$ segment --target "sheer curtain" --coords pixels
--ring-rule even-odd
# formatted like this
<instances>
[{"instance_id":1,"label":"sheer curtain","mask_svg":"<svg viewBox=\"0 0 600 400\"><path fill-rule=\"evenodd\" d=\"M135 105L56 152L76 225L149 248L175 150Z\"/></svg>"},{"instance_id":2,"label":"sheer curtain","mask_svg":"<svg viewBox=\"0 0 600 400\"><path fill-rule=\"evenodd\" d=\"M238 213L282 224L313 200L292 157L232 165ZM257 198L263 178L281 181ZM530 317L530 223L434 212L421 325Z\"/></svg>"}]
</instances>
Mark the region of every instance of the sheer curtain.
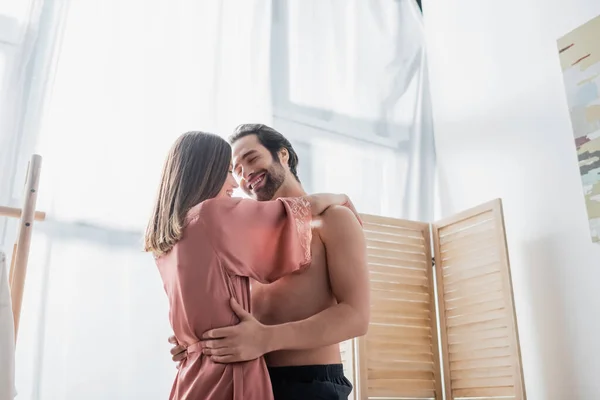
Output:
<instances>
[{"instance_id":1,"label":"sheer curtain","mask_svg":"<svg viewBox=\"0 0 600 400\"><path fill-rule=\"evenodd\" d=\"M180 0L153 2L140 0L73 0L63 21L55 20L61 50L54 53L44 95L45 107L37 108L41 123L24 136L19 152L24 160L35 150L44 157L38 207L48 212L49 220L35 225L17 352L17 385L20 400L166 399L175 372L166 341L170 333L166 297L151 258L141 252L141 238L158 181L161 164L172 140L185 130L200 129L226 135L240 122L262 122L274 126L292 140L300 156L299 174L308 191L336 191L348 193L363 212L400 217L426 217L430 211L426 198L432 185L428 172L434 161L428 112L422 20L415 1L303 0ZM12 190L20 194L21 178L17 175ZM11 243L10 229L5 243Z\"/></svg>"},{"instance_id":2,"label":"sheer curtain","mask_svg":"<svg viewBox=\"0 0 600 400\"><path fill-rule=\"evenodd\" d=\"M44 157L38 207L48 212L49 221L37 224L30 259L17 354L17 387L20 399L51 400L166 399L176 370L170 359L166 339L170 334L166 296L151 257L141 252L141 238L159 180L161 164L172 141L184 131L196 129L228 134L240 121L263 121L270 124L269 47L271 16L270 1L207 1L187 0L156 2L128 0L71 0L50 95L46 105L35 151Z\"/></svg>"},{"instance_id":3,"label":"sheer curtain","mask_svg":"<svg viewBox=\"0 0 600 400\"><path fill-rule=\"evenodd\" d=\"M275 126L293 139L311 160L308 166L300 160L300 175L313 191L331 190L348 192L361 211L394 217L427 220L431 218L431 192L435 160L428 88L422 15L416 2L412 0L380 0L376 1L344 0L312 1L282 0L274 3L274 29L272 59L272 83Z\"/></svg>"},{"instance_id":4,"label":"sheer curtain","mask_svg":"<svg viewBox=\"0 0 600 400\"><path fill-rule=\"evenodd\" d=\"M26 163L30 155L20 151L24 148L30 146L35 141L46 84L45 80L51 76L50 72L53 62L53 56L64 12L64 1L59 0L0 1L0 205L19 206L22 184L16 189L15 181L25 173ZM0 399L12 399L14 395L14 339L8 280L8 268L0 259L0 342ZM4 252L11 253L17 221L0 218L0 258L4 258Z\"/></svg>"}]
</instances>

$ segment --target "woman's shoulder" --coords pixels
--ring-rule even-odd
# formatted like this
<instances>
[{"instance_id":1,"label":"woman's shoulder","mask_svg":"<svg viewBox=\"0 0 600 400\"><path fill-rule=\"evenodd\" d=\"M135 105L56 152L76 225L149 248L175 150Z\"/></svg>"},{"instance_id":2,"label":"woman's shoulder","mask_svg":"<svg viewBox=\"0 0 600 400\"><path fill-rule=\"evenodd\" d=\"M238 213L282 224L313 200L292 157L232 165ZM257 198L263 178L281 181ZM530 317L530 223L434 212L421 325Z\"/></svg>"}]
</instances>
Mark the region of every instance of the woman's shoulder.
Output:
<instances>
[{"instance_id":1,"label":"woman's shoulder","mask_svg":"<svg viewBox=\"0 0 600 400\"><path fill-rule=\"evenodd\" d=\"M197 212L199 215L230 210L231 209L237 206L241 203L244 203L251 200L241 198L223 197L219 197L206 200L197 205Z\"/></svg>"},{"instance_id":2,"label":"woman's shoulder","mask_svg":"<svg viewBox=\"0 0 600 400\"><path fill-rule=\"evenodd\" d=\"M204 201L191 208L187 214L186 221L186 225L198 220L200 217L204 218L213 219L210 217L218 216L219 213L226 212L230 210L242 202L251 201L246 199L225 197L218 198L213 198Z\"/></svg>"}]
</instances>

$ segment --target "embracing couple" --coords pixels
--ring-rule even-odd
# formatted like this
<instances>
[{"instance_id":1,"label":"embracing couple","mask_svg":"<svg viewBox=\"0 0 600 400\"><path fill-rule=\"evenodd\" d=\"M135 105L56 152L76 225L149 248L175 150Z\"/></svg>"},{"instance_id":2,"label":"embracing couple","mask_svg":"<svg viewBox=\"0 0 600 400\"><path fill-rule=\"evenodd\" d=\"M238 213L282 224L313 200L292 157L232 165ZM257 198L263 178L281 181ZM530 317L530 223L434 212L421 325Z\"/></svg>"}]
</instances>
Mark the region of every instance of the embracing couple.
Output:
<instances>
[{"instance_id":1,"label":"embracing couple","mask_svg":"<svg viewBox=\"0 0 600 400\"><path fill-rule=\"evenodd\" d=\"M282 400L347 399L353 387L344 375L340 355L339 342L366 334L370 309L366 246L359 217L347 196L335 194L305 194L297 174L298 157L288 140L274 129L257 123L238 126L229 143L218 136L200 132L187 132L174 143L165 162L157 198L145 237L145 249L154 255L169 300L174 360L181 363L169 399L206 400ZM232 198L233 190L239 187L252 199Z\"/></svg>"}]
</instances>

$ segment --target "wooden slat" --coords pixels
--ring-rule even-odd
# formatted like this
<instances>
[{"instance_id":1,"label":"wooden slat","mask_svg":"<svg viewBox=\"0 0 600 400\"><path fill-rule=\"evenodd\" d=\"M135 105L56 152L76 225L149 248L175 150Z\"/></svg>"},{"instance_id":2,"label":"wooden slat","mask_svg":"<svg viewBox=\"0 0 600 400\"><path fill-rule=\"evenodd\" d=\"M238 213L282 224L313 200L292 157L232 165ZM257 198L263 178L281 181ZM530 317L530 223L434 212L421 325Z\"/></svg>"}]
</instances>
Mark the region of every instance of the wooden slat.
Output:
<instances>
[{"instance_id":1,"label":"wooden slat","mask_svg":"<svg viewBox=\"0 0 600 400\"><path fill-rule=\"evenodd\" d=\"M445 393L447 400L468 397L484 399L510 395L516 400L526 400L522 371L519 345L504 228L501 201L497 200L472 209L433 225L433 233L436 267L438 305L442 343L442 355L446 385Z\"/></svg>"},{"instance_id":2,"label":"wooden slat","mask_svg":"<svg viewBox=\"0 0 600 400\"><path fill-rule=\"evenodd\" d=\"M429 292L425 282L421 281L415 282L406 280L401 276L389 274L383 274L371 273L370 276L371 283L386 284L389 286L382 286L382 290L393 290L405 292L418 293L423 293L428 294ZM384 289L384 287L389 287L389 289Z\"/></svg>"},{"instance_id":3,"label":"wooden slat","mask_svg":"<svg viewBox=\"0 0 600 400\"><path fill-rule=\"evenodd\" d=\"M506 337L498 338L455 344L449 346L449 351L451 355L466 355L474 353L481 354L486 351L493 349L506 348L510 347L510 342ZM460 358L454 359L459 361Z\"/></svg>"},{"instance_id":4,"label":"wooden slat","mask_svg":"<svg viewBox=\"0 0 600 400\"><path fill-rule=\"evenodd\" d=\"M402 374L404 372L425 372L434 373L434 366L433 362L429 363L417 362L400 362L396 360L383 361L379 360L372 360L367 363L370 365L369 369L376 370L389 370L397 372L397 379L402 379L404 378ZM397 394L396 396L401 397L401 394Z\"/></svg>"},{"instance_id":5,"label":"wooden slat","mask_svg":"<svg viewBox=\"0 0 600 400\"><path fill-rule=\"evenodd\" d=\"M460 325L452 326L447 326L447 331L448 335L460 335L469 336L474 333L478 333L484 331L500 329L506 328L507 326L505 319L501 318L496 318L492 319L488 317L481 317L478 321L474 322L466 323Z\"/></svg>"},{"instance_id":6,"label":"wooden slat","mask_svg":"<svg viewBox=\"0 0 600 400\"><path fill-rule=\"evenodd\" d=\"M375 248L368 248L369 256L394 260L414 262L421 263L425 263L424 254L413 253L397 251L393 251ZM425 267L425 265L422 266Z\"/></svg>"},{"instance_id":7,"label":"wooden slat","mask_svg":"<svg viewBox=\"0 0 600 400\"><path fill-rule=\"evenodd\" d=\"M453 374L456 380L461 379L469 379L488 378L505 377L513 375L513 368L509 366L507 367L479 368L476 369L456 370Z\"/></svg>"},{"instance_id":8,"label":"wooden slat","mask_svg":"<svg viewBox=\"0 0 600 400\"><path fill-rule=\"evenodd\" d=\"M489 292L485 295L483 295L479 298L475 298L471 296L459 298L452 300L446 297L446 310L450 310L452 309L471 306L491 301L499 300L503 300L504 296L502 291L498 290L497 292Z\"/></svg>"},{"instance_id":9,"label":"wooden slat","mask_svg":"<svg viewBox=\"0 0 600 400\"><path fill-rule=\"evenodd\" d=\"M464 230L452 233L445 236L439 237L440 243L444 245L448 243L454 242L458 244L462 244L467 243L479 237L483 234L494 231L495 226L491 223L485 223L480 225L477 225L467 230Z\"/></svg>"},{"instance_id":10,"label":"wooden slat","mask_svg":"<svg viewBox=\"0 0 600 400\"><path fill-rule=\"evenodd\" d=\"M484 210L484 212L471 214L463 218L459 218L453 221L445 223L438 223L440 236L443 237L458 232L468 229L472 229L473 227L487 224L494 223L493 215L491 210Z\"/></svg>"},{"instance_id":11,"label":"wooden slat","mask_svg":"<svg viewBox=\"0 0 600 400\"><path fill-rule=\"evenodd\" d=\"M444 250L439 253L443 254L447 252L462 247L464 251L464 245L468 243L475 243L486 236L490 237L494 237L495 225L491 223L486 223L486 224L473 227L472 230L465 230L448 235L440 238L440 243L444 245ZM445 246L452 245L449 247Z\"/></svg>"},{"instance_id":12,"label":"wooden slat","mask_svg":"<svg viewBox=\"0 0 600 400\"><path fill-rule=\"evenodd\" d=\"M422 353L418 353L402 352L402 346L395 347L391 346L382 346L378 348L374 348L370 346L369 352L366 358L371 361L377 361L381 359L388 359L395 362L397 360L405 362L424 363L428 363L432 358L432 352Z\"/></svg>"},{"instance_id":13,"label":"wooden slat","mask_svg":"<svg viewBox=\"0 0 600 400\"><path fill-rule=\"evenodd\" d=\"M476 268L471 268L451 273L444 274L446 284L448 285L453 283L458 284L465 281L470 281L479 278L481 278L492 275L500 275L501 266L496 263L487 264L483 264ZM499 280L499 277L494 278Z\"/></svg>"},{"instance_id":14,"label":"wooden slat","mask_svg":"<svg viewBox=\"0 0 600 400\"><path fill-rule=\"evenodd\" d=\"M383 301L384 299L391 300L407 300L413 302L422 302L429 303L431 300L429 294L425 294L409 292L405 292L390 290L384 287L379 283L373 281L371 292L372 299L376 301Z\"/></svg>"},{"instance_id":15,"label":"wooden slat","mask_svg":"<svg viewBox=\"0 0 600 400\"><path fill-rule=\"evenodd\" d=\"M420 329L418 328L384 324L376 323L372 323L369 329L373 336L377 335L383 338L393 336L399 339L404 339L408 342L413 342L413 338L415 344L422 343L427 343L426 339L428 339L432 334L425 328Z\"/></svg>"},{"instance_id":16,"label":"wooden slat","mask_svg":"<svg viewBox=\"0 0 600 400\"><path fill-rule=\"evenodd\" d=\"M469 278L463 278L459 280L448 282L446 282L445 292L444 293L450 297L455 298L459 296L466 297L474 297L481 294L484 290L490 293L502 290L501 273L497 272L487 273L483 271L484 275L476 275Z\"/></svg>"},{"instance_id":17,"label":"wooden slat","mask_svg":"<svg viewBox=\"0 0 600 400\"><path fill-rule=\"evenodd\" d=\"M513 362L511 355L494 358L483 359L477 360L464 360L453 362L449 362L450 368L452 368L452 371L459 370L491 369L497 367L505 367L512 366Z\"/></svg>"},{"instance_id":18,"label":"wooden slat","mask_svg":"<svg viewBox=\"0 0 600 400\"><path fill-rule=\"evenodd\" d=\"M408 229L404 229L393 226L389 226L372 224L367 221L363 221L363 229L367 234L372 232L376 232L382 234L386 234L391 236L395 236L407 238L412 238L416 239L420 241L424 240L414 234L415 231Z\"/></svg>"},{"instance_id":19,"label":"wooden slat","mask_svg":"<svg viewBox=\"0 0 600 400\"><path fill-rule=\"evenodd\" d=\"M453 391L455 398L477 398L478 400L487 398L494 399L502 396L507 397L510 399L520 399L520 397L515 397L514 391L515 393L514 387L511 386L507 387L486 387L474 389L458 389Z\"/></svg>"},{"instance_id":20,"label":"wooden slat","mask_svg":"<svg viewBox=\"0 0 600 400\"><path fill-rule=\"evenodd\" d=\"M401 399L407 398L410 399L431 399L435 397L435 392L430 390L411 390L404 388L400 388L405 395ZM399 397L393 395L396 393L396 389L394 388L389 389L369 388L370 399L371 398L398 399Z\"/></svg>"},{"instance_id":21,"label":"wooden slat","mask_svg":"<svg viewBox=\"0 0 600 400\"><path fill-rule=\"evenodd\" d=\"M480 286L466 284L444 294L448 302L468 299L479 302L484 301L492 295L502 290L502 282L483 283L483 281Z\"/></svg>"},{"instance_id":22,"label":"wooden slat","mask_svg":"<svg viewBox=\"0 0 600 400\"><path fill-rule=\"evenodd\" d=\"M476 388L497 387L512 387L513 381L512 375L507 376L490 378L466 379L458 379L452 382L453 387L456 389L472 389Z\"/></svg>"},{"instance_id":23,"label":"wooden slat","mask_svg":"<svg viewBox=\"0 0 600 400\"><path fill-rule=\"evenodd\" d=\"M497 258L493 258L489 261L481 260L477 260L477 262L473 262L472 260L466 260L462 262L452 263L448 263L442 270L443 276L449 276L455 274L469 271L473 269L478 269L493 266L498 266L502 262ZM501 267L497 269L501 270Z\"/></svg>"},{"instance_id":24,"label":"wooden slat","mask_svg":"<svg viewBox=\"0 0 600 400\"><path fill-rule=\"evenodd\" d=\"M369 345L370 348L374 348L378 346L384 346L388 344L395 347L397 351L407 354L433 354L433 350L430 344L396 344L388 342L380 341L373 339L367 338L366 341Z\"/></svg>"},{"instance_id":25,"label":"wooden slat","mask_svg":"<svg viewBox=\"0 0 600 400\"><path fill-rule=\"evenodd\" d=\"M464 315L478 314L497 310L505 308L505 304L502 300L492 299L492 300L479 303L462 307L458 307L448 308L446 312L447 317L451 318L459 316Z\"/></svg>"},{"instance_id":26,"label":"wooden slat","mask_svg":"<svg viewBox=\"0 0 600 400\"><path fill-rule=\"evenodd\" d=\"M410 399L430 399L435 397L435 392L430 390L411 390L404 388L399 388L398 391L402 391L405 395L401 399L407 398ZM387 388L383 389L370 387L368 389L369 394L369 398L382 398L386 399L390 398L393 399L397 399L400 397L395 396L396 388Z\"/></svg>"},{"instance_id":27,"label":"wooden slat","mask_svg":"<svg viewBox=\"0 0 600 400\"><path fill-rule=\"evenodd\" d=\"M443 270L445 274L449 274L458 271L462 271L467 270L473 268L478 268L481 266L498 263L500 261L497 257L491 256L481 258L457 261L453 260L449 262L445 263Z\"/></svg>"},{"instance_id":28,"label":"wooden slat","mask_svg":"<svg viewBox=\"0 0 600 400\"><path fill-rule=\"evenodd\" d=\"M423 242L415 243L401 243L395 242L388 240L383 240L367 239L366 242L367 248L379 249L386 250L390 250L396 252L402 252L415 253L422 254L423 246Z\"/></svg>"},{"instance_id":29,"label":"wooden slat","mask_svg":"<svg viewBox=\"0 0 600 400\"><path fill-rule=\"evenodd\" d=\"M492 358L496 358L503 357L511 355L511 351L510 344L508 343L503 347L498 347L482 349L475 350L450 353L450 362L466 361L473 360L486 360Z\"/></svg>"},{"instance_id":30,"label":"wooden slat","mask_svg":"<svg viewBox=\"0 0 600 400\"><path fill-rule=\"evenodd\" d=\"M413 390L427 390L433 393L434 389L434 382L431 380L400 379L399 379L374 379L369 382L369 388L382 389L389 389L394 392L406 390L406 389Z\"/></svg>"},{"instance_id":31,"label":"wooden slat","mask_svg":"<svg viewBox=\"0 0 600 400\"><path fill-rule=\"evenodd\" d=\"M427 270L424 268L419 268L403 267L392 265L387 265L381 264L374 262L369 262L369 269L371 273L378 273L393 274L400 275L407 278L419 278L427 280Z\"/></svg>"},{"instance_id":32,"label":"wooden slat","mask_svg":"<svg viewBox=\"0 0 600 400\"><path fill-rule=\"evenodd\" d=\"M423 238L403 236L394 235L380 231L377 226L373 226L370 230L369 227L365 227L364 231L367 233L367 242L372 241L397 243L401 245L414 246L423 246L424 242Z\"/></svg>"},{"instance_id":33,"label":"wooden slat","mask_svg":"<svg viewBox=\"0 0 600 400\"><path fill-rule=\"evenodd\" d=\"M433 275L430 244L430 231L427 224L373 216L363 216L364 229L367 245L367 260L369 264L371 285L371 321L368 334L359 340L360 400L378 397L409 398L442 398L441 377L437 339L437 327L435 313Z\"/></svg>"},{"instance_id":34,"label":"wooden slat","mask_svg":"<svg viewBox=\"0 0 600 400\"><path fill-rule=\"evenodd\" d=\"M397 344L405 346L430 346L432 342L430 335L417 335L418 332L410 331L406 332L390 331L384 332L374 333L370 335L373 336L377 335L380 337L376 340L372 339L365 340L365 342L369 347L376 343L391 345ZM409 334L413 332L413 336Z\"/></svg>"},{"instance_id":35,"label":"wooden slat","mask_svg":"<svg viewBox=\"0 0 600 400\"><path fill-rule=\"evenodd\" d=\"M364 223L368 224L372 224L380 226L392 226L397 228L405 232L402 236L408 236L417 237L423 239L422 230L424 225L422 222L418 222L379 216L367 214L361 214L361 218Z\"/></svg>"},{"instance_id":36,"label":"wooden slat","mask_svg":"<svg viewBox=\"0 0 600 400\"><path fill-rule=\"evenodd\" d=\"M401 270L399 271L384 272L380 270L370 270L370 277L372 280L393 281L401 282L405 284L411 286L415 286L426 289L428 286L428 282L425 276L417 277L413 277L403 274Z\"/></svg>"},{"instance_id":37,"label":"wooden slat","mask_svg":"<svg viewBox=\"0 0 600 400\"><path fill-rule=\"evenodd\" d=\"M404 317L425 317L429 318L429 304L421 302L413 302L400 299L398 300L392 300L384 298L373 298L371 304L371 308L383 312L395 312ZM377 320L371 319L375 321Z\"/></svg>"},{"instance_id":38,"label":"wooden slat","mask_svg":"<svg viewBox=\"0 0 600 400\"><path fill-rule=\"evenodd\" d=\"M427 271L427 264L422 261L413 261L382 257L374 256L376 255L367 254L367 261L369 265L375 264L384 266L401 268L412 269L418 269L423 271Z\"/></svg>"},{"instance_id":39,"label":"wooden slat","mask_svg":"<svg viewBox=\"0 0 600 400\"><path fill-rule=\"evenodd\" d=\"M468 325L472 325L484 322L500 320L504 325L504 319L507 311L503 308L502 309L496 310L489 312L483 312L470 314L447 318L447 326L449 329L455 327L460 327Z\"/></svg>"},{"instance_id":40,"label":"wooden slat","mask_svg":"<svg viewBox=\"0 0 600 400\"><path fill-rule=\"evenodd\" d=\"M469 335L465 335L460 332L454 333L451 331L446 333L445 337L447 338L448 344L453 345L453 344L470 343L490 339L505 338L510 341L509 336L510 333L508 328L505 327L500 329L487 330L483 330L475 332L470 332Z\"/></svg>"},{"instance_id":41,"label":"wooden slat","mask_svg":"<svg viewBox=\"0 0 600 400\"><path fill-rule=\"evenodd\" d=\"M370 369L368 372L371 379L398 379L398 371L387 369ZM433 380L434 376L433 372L429 371L402 371L402 375L403 379L428 380Z\"/></svg>"},{"instance_id":42,"label":"wooden slat","mask_svg":"<svg viewBox=\"0 0 600 400\"><path fill-rule=\"evenodd\" d=\"M476 237L470 239L472 245L477 245L481 243L487 243L495 237L495 233L494 230L491 230L480 234ZM449 252L458 249L463 249L463 244L461 240L453 240L455 241L450 241L445 244L444 249L441 254L445 255Z\"/></svg>"},{"instance_id":43,"label":"wooden slat","mask_svg":"<svg viewBox=\"0 0 600 400\"><path fill-rule=\"evenodd\" d=\"M447 251L441 254L441 259L447 263L450 266L454 264L461 264L466 261L473 260L478 260L490 258L497 259L499 257L497 246L488 242L486 245L481 246L477 246L471 243L468 244L469 248L465 249L456 249Z\"/></svg>"},{"instance_id":44,"label":"wooden slat","mask_svg":"<svg viewBox=\"0 0 600 400\"><path fill-rule=\"evenodd\" d=\"M410 327L420 327L424 325L431 324L429 314L425 314L424 316L420 317L407 316L400 314L396 312L383 312L377 309L371 312L372 318L388 324L398 325Z\"/></svg>"}]
</instances>

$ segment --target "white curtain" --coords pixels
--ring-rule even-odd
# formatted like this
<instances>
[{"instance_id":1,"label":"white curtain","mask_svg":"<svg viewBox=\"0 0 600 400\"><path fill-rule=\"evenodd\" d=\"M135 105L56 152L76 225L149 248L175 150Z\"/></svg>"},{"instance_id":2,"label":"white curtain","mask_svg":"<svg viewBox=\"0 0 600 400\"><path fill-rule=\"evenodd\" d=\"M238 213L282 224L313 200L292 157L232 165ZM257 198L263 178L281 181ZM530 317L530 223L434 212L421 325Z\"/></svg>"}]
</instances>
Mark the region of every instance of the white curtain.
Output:
<instances>
[{"instance_id":1,"label":"white curtain","mask_svg":"<svg viewBox=\"0 0 600 400\"><path fill-rule=\"evenodd\" d=\"M37 109L41 121L37 129L22 134L25 143L19 151L24 161L34 150L44 157L38 207L48 212L49 220L35 225L17 352L17 386L21 400L165 399L176 371L168 353L169 324L166 297L151 258L141 252L141 237L158 182L161 163L172 140L186 130L199 129L226 135L240 122L268 123L290 137L300 156L300 176L308 191L335 191L349 193L361 211L400 217L424 216L430 212L425 197L432 186L428 172L434 161L428 118L424 50L420 15L413 0L346 1L342 0L183 0L161 1L133 0L72 0L55 42L61 44L44 85L45 107ZM5 244L12 241L10 229Z\"/></svg>"},{"instance_id":2,"label":"white curtain","mask_svg":"<svg viewBox=\"0 0 600 400\"><path fill-rule=\"evenodd\" d=\"M270 0L218 1L72 0L63 29L62 43L35 151L44 157L38 207L48 212L48 221L36 224L30 259L17 353L17 386L20 400L166 399L176 370L169 356L167 338L170 334L166 296L151 257L141 252L141 237L157 187L162 162L172 141L186 130L204 130L226 134L240 121L271 121L269 83L269 42L271 18Z\"/></svg>"},{"instance_id":3,"label":"white curtain","mask_svg":"<svg viewBox=\"0 0 600 400\"><path fill-rule=\"evenodd\" d=\"M394 217L427 220L431 218L431 192L434 160L433 137L426 72L425 45L421 14L415 0L337 0L319 1L281 0L274 3L274 30L272 60L274 123L285 134L294 139L313 161L302 178L315 190L346 191L362 211Z\"/></svg>"},{"instance_id":4,"label":"white curtain","mask_svg":"<svg viewBox=\"0 0 600 400\"><path fill-rule=\"evenodd\" d=\"M0 1L0 204L19 206L23 182L15 183L25 174L26 162L30 155L20 150L31 147L36 141L45 91L48 86L46 80L52 76L53 57L65 9L66 0L32 0L10 1ZM16 229L16 220L9 221L5 218L0 218L0 288L0 370L0 399L12 399L15 394L14 387L15 362L14 351L14 329L8 282L8 270L2 250L8 250L10 261L14 233Z\"/></svg>"}]
</instances>

